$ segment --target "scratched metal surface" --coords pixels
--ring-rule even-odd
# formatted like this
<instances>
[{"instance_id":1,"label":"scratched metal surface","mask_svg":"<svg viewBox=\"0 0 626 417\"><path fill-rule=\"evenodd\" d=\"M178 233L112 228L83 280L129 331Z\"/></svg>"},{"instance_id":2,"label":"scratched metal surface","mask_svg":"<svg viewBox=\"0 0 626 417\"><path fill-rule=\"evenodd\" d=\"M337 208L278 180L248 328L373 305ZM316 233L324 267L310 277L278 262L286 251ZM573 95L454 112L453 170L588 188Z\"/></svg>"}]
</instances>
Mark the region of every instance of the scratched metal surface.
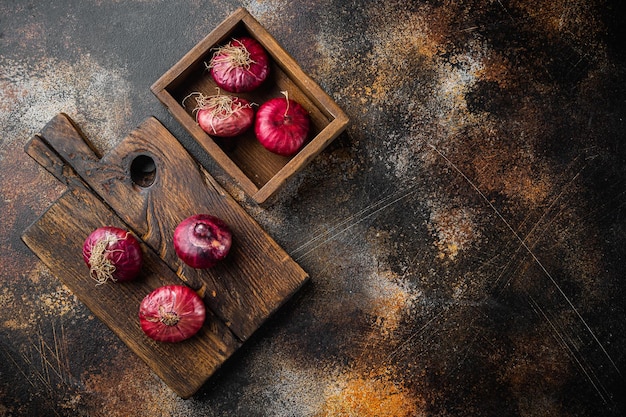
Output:
<instances>
[{"instance_id":1,"label":"scratched metal surface","mask_svg":"<svg viewBox=\"0 0 626 417\"><path fill-rule=\"evenodd\" d=\"M585 0L493 1L201 1L81 0L50 3L2 0L0 4L0 214L0 416L459 416L616 416L624 413L626 224L626 96L624 12L618 1ZM180 400L38 261L22 243L19 236L64 190L23 153L23 145L61 110L71 115L103 152L111 148L146 117L155 114L310 274L311 282L190 400ZM238 6L245 6L347 112L352 125L265 208L254 206L193 143L150 93L149 85Z\"/></svg>"}]
</instances>

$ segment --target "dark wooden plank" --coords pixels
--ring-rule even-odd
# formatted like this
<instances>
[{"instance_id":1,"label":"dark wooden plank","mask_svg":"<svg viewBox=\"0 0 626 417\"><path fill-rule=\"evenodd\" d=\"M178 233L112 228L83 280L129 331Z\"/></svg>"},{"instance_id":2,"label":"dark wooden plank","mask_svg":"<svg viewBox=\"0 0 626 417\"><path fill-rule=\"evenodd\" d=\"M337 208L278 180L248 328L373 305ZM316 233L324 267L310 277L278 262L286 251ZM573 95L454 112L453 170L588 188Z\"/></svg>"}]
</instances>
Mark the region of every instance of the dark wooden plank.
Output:
<instances>
[{"instance_id":1,"label":"dark wooden plank","mask_svg":"<svg viewBox=\"0 0 626 417\"><path fill-rule=\"evenodd\" d=\"M126 283L109 283L97 286L90 276L82 257L82 243L91 231L103 225L126 226L109 208L87 190L79 187L69 190L46 211L39 220L29 227L22 236L23 240L42 260L55 275L100 319L124 341L129 348L148 364L158 376L179 395L184 398L191 396L221 365L241 345L220 319L209 311L204 326L196 336L184 342L173 344L155 342L143 334L139 324L138 311L141 300L151 291L159 286L180 283L179 277L149 248L143 243L144 263L141 274L135 281Z\"/></svg>"},{"instance_id":2,"label":"dark wooden plank","mask_svg":"<svg viewBox=\"0 0 626 417\"><path fill-rule=\"evenodd\" d=\"M184 149L176 139L155 118L149 118L110 152L99 159L66 115L58 115L41 133L42 138L116 213L119 217L176 272L180 278L203 294L206 305L223 320L241 340L245 340L307 280L308 276L289 256L212 178ZM181 263L173 250L172 234L178 223L188 216L205 211L223 219L230 225L234 235L233 247L226 261L209 270L196 270ZM156 178L150 187L140 187L131 180L131 166L136 157L149 156L156 164Z\"/></svg>"}]
</instances>

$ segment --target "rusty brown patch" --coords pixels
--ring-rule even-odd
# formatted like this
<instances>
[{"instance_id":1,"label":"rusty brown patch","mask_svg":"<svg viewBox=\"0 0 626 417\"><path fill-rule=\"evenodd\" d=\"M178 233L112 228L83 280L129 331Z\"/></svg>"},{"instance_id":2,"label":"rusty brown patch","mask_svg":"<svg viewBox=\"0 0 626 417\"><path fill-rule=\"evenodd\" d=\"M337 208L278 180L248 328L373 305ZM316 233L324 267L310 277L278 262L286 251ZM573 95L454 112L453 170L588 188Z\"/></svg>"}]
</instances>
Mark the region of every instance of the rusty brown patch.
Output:
<instances>
[{"instance_id":1,"label":"rusty brown patch","mask_svg":"<svg viewBox=\"0 0 626 417\"><path fill-rule=\"evenodd\" d=\"M426 415L424 408L424 401L413 396L403 385L400 381L395 380L385 371L377 370L366 374L352 373L347 373L327 389L326 399L322 412L314 414L318 417L347 416L374 417L415 417Z\"/></svg>"},{"instance_id":2,"label":"rusty brown patch","mask_svg":"<svg viewBox=\"0 0 626 417\"><path fill-rule=\"evenodd\" d=\"M430 222L434 235L436 239L434 243L439 252L439 259L455 260L459 252L469 248L479 240L480 236L480 232L473 218L475 215L469 209L461 208L451 208L448 210L442 210L441 208L433 207L431 213Z\"/></svg>"}]
</instances>

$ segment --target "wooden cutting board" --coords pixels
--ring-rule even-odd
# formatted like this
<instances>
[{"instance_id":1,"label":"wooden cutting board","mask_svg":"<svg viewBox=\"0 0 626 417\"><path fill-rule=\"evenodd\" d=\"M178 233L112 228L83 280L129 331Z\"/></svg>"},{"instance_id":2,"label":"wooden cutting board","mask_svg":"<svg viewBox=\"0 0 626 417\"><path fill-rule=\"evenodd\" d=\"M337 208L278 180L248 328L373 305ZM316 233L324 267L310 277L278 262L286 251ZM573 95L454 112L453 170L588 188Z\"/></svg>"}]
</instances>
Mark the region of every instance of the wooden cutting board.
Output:
<instances>
[{"instance_id":1,"label":"wooden cutting board","mask_svg":"<svg viewBox=\"0 0 626 417\"><path fill-rule=\"evenodd\" d=\"M286 301L307 281L308 275L300 267L191 156L157 119L149 118L102 158L68 116L60 113L47 124L41 132L30 140L25 149L29 155L68 187L67 191L36 221L23 233L22 240L78 298L140 357L181 397L188 398ZM156 342L144 335L139 325L138 312L140 302L153 288L174 283L186 283L202 296L208 311L204 327L196 336L184 342L172 344ZM82 243L95 228L112 225L132 230L140 239L144 252L144 265L140 278L130 283L108 283L96 287L82 258ZM175 227L185 218L196 213L208 213L221 217L233 231L233 246L226 260L209 270L196 270L182 263L175 254L172 238Z\"/></svg>"}]
</instances>

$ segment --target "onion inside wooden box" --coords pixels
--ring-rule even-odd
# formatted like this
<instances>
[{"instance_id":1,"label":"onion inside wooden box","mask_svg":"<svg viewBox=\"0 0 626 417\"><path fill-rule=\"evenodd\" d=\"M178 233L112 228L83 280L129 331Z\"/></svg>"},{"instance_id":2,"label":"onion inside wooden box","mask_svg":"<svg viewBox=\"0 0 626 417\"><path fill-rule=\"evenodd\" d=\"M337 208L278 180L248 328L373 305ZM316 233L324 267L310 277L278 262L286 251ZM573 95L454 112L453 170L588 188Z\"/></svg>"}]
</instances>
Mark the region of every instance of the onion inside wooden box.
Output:
<instances>
[{"instance_id":1,"label":"onion inside wooden box","mask_svg":"<svg viewBox=\"0 0 626 417\"><path fill-rule=\"evenodd\" d=\"M302 70L296 62L245 8L239 8L187 53L172 67L152 85L151 89L154 94L202 147L240 186L244 191L258 203L263 203L270 197L292 176L306 165L343 131L349 122L347 116L326 92ZM217 48L239 37L251 37L260 43L269 55L270 69L268 78L255 90L245 93L231 93L221 90L219 94L231 94L260 105L273 98L284 97L285 91L289 98L303 106L310 118L310 127L305 143L298 152L290 156L284 156L268 151L257 139L253 128L235 137L221 138L208 134L197 124L194 100L189 101L190 95L200 93L206 96L218 94L218 88L206 67Z\"/></svg>"}]
</instances>

